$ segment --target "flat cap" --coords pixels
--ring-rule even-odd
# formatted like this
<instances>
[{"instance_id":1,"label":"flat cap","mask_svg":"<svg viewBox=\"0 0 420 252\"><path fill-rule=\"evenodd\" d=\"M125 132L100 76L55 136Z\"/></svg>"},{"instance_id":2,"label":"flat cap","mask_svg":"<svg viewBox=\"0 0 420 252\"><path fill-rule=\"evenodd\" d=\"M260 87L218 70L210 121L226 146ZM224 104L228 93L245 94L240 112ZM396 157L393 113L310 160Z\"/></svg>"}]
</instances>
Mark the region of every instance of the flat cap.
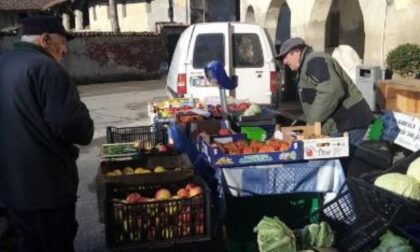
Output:
<instances>
[{"instance_id":1,"label":"flat cap","mask_svg":"<svg viewBox=\"0 0 420 252\"><path fill-rule=\"evenodd\" d=\"M306 44L304 40L298 37L294 37L296 38L291 38L286 40L281 46L280 48L280 52L276 55L276 58L283 58L288 52L297 47L301 46L305 46Z\"/></svg>"},{"instance_id":2,"label":"flat cap","mask_svg":"<svg viewBox=\"0 0 420 252\"><path fill-rule=\"evenodd\" d=\"M21 20L22 35L40 35L44 33L59 34L63 36L68 40L75 38L66 31L62 24L60 19L56 17L52 16L41 15L39 16L31 16Z\"/></svg>"}]
</instances>

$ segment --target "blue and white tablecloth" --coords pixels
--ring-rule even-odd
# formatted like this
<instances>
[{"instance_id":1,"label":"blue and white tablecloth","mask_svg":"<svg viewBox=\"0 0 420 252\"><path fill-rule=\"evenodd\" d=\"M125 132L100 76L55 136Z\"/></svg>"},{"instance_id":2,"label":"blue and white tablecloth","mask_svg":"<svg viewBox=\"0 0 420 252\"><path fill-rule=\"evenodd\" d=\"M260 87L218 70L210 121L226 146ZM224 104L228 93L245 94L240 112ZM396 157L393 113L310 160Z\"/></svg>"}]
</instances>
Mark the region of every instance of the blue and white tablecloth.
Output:
<instances>
[{"instance_id":1,"label":"blue and white tablecloth","mask_svg":"<svg viewBox=\"0 0 420 252\"><path fill-rule=\"evenodd\" d=\"M317 160L305 162L268 165L251 166L245 167L216 169L215 176L222 185L223 178L225 183L224 187L228 188L231 195L237 197L255 195L292 193L293 192L308 192L337 193L345 181L345 176L340 162L337 158L333 160ZM220 188L219 193L223 194L223 188Z\"/></svg>"}]
</instances>

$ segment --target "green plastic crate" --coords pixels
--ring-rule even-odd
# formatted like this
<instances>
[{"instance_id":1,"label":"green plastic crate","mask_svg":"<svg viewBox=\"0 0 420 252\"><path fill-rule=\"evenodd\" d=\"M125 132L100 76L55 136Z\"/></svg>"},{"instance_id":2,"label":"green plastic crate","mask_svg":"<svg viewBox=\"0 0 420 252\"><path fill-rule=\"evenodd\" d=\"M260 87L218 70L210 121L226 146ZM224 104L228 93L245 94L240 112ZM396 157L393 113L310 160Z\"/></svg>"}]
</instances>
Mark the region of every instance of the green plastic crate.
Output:
<instances>
[{"instance_id":1,"label":"green plastic crate","mask_svg":"<svg viewBox=\"0 0 420 252\"><path fill-rule=\"evenodd\" d=\"M267 136L266 130L263 129L259 127L241 127L241 133L242 133L247 135L247 139L250 140L265 141Z\"/></svg>"}]
</instances>

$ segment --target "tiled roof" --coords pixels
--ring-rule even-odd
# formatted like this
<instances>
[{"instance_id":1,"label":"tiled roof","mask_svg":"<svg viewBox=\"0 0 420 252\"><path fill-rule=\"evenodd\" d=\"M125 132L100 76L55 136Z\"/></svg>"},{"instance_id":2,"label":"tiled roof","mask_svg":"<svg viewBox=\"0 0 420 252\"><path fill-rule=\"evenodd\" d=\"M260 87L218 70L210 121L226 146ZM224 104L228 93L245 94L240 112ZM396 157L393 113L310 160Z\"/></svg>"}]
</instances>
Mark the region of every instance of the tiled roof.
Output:
<instances>
[{"instance_id":1,"label":"tiled roof","mask_svg":"<svg viewBox=\"0 0 420 252\"><path fill-rule=\"evenodd\" d=\"M73 36L78 37L140 37L138 36L145 37L159 37L160 35L159 33L153 32L70 32Z\"/></svg>"},{"instance_id":2,"label":"tiled roof","mask_svg":"<svg viewBox=\"0 0 420 252\"><path fill-rule=\"evenodd\" d=\"M13 11L22 10L20 11L29 10L41 10L55 5L64 2L68 1L66 0L1 0L0 3L0 11Z\"/></svg>"}]
</instances>

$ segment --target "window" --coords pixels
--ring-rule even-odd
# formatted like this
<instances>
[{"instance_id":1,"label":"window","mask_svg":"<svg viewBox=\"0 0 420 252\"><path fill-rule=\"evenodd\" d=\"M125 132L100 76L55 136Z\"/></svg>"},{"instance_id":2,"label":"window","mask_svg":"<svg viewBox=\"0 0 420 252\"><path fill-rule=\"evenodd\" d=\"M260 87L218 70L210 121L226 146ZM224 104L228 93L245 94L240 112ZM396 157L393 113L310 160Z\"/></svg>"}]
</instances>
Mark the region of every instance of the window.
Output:
<instances>
[{"instance_id":1,"label":"window","mask_svg":"<svg viewBox=\"0 0 420 252\"><path fill-rule=\"evenodd\" d=\"M224 49L225 47L224 42L224 38L223 34L203 34L197 36L193 56L193 68L204 68L210 61L217 60L221 62L224 67L225 61L224 63L225 55Z\"/></svg>"},{"instance_id":2,"label":"window","mask_svg":"<svg viewBox=\"0 0 420 252\"><path fill-rule=\"evenodd\" d=\"M95 5L91 7L92 11L93 20L96 21L97 19L96 6Z\"/></svg>"},{"instance_id":3,"label":"window","mask_svg":"<svg viewBox=\"0 0 420 252\"><path fill-rule=\"evenodd\" d=\"M233 67L244 67L242 68L251 67L262 67L264 63L263 53L259 38L257 34L233 34L232 49L233 47Z\"/></svg>"},{"instance_id":4,"label":"window","mask_svg":"<svg viewBox=\"0 0 420 252\"><path fill-rule=\"evenodd\" d=\"M126 9L126 3L127 2L123 1L121 7L122 17L126 18L125 17L127 16Z\"/></svg>"}]
</instances>

